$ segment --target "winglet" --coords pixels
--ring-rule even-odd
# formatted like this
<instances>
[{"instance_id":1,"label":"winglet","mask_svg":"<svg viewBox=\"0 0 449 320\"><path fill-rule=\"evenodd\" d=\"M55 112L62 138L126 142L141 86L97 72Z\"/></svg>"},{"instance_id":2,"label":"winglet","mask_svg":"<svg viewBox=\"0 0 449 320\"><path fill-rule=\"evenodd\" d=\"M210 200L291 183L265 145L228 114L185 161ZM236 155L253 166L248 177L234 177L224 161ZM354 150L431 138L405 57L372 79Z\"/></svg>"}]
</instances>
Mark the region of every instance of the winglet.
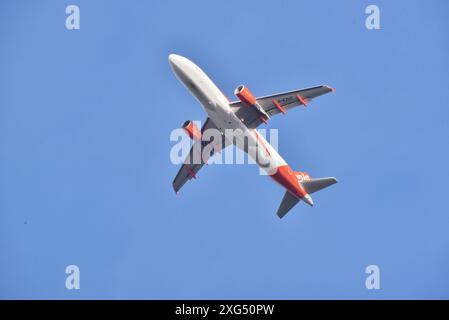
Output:
<instances>
[{"instance_id":1,"label":"winglet","mask_svg":"<svg viewBox=\"0 0 449 320\"><path fill-rule=\"evenodd\" d=\"M331 92L335 92L336 90L336 89L327 85L324 86L331 90Z\"/></svg>"}]
</instances>

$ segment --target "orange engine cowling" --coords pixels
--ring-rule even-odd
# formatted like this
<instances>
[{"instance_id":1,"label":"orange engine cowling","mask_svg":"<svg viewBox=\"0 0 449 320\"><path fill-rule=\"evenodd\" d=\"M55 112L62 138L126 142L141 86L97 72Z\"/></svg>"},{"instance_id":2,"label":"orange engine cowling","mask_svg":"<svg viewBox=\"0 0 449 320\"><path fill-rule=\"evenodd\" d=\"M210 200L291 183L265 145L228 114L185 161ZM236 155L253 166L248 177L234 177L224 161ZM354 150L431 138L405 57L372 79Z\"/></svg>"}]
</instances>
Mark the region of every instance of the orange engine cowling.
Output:
<instances>
[{"instance_id":1,"label":"orange engine cowling","mask_svg":"<svg viewBox=\"0 0 449 320\"><path fill-rule=\"evenodd\" d=\"M294 172L294 173L297 177L299 181L308 180L310 180L310 177L307 172Z\"/></svg>"},{"instance_id":2,"label":"orange engine cowling","mask_svg":"<svg viewBox=\"0 0 449 320\"><path fill-rule=\"evenodd\" d=\"M193 121L189 120L185 122L182 127L187 134L192 140L196 141L200 141L202 137L202 135L200 131Z\"/></svg>"},{"instance_id":3,"label":"orange engine cowling","mask_svg":"<svg viewBox=\"0 0 449 320\"><path fill-rule=\"evenodd\" d=\"M234 94L238 97L240 101L248 106L254 106L256 103L256 99L252 93L250 92L248 88L243 85L239 85L235 90Z\"/></svg>"}]
</instances>

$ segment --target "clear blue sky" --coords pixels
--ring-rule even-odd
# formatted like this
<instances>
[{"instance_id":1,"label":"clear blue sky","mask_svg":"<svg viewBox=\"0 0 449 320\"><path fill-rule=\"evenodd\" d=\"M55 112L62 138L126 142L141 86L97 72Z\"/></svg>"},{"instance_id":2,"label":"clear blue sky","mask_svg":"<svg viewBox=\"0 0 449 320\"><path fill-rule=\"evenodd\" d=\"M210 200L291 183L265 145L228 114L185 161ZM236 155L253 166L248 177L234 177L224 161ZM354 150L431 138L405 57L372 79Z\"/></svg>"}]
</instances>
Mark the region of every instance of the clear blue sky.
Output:
<instances>
[{"instance_id":1,"label":"clear blue sky","mask_svg":"<svg viewBox=\"0 0 449 320\"><path fill-rule=\"evenodd\" d=\"M448 1L257 1L133 1L73 1L2 1L0 13L0 298L193 298L283 298L287 299L308 298L449 298L449 203L448 199L449 163L449 30ZM279 128L279 152L293 168L307 171L314 177L335 175L340 183L315 195L315 208L300 204L281 221L275 215L284 191L251 165L209 166L199 173L198 180L188 183L176 197L170 185L178 168L169 162L170 132L188 119L201 120L206 117L197 103L171 73L167 59L169 53L182 54L199 64L228 96L243 82L258 96L325 83L338 90L314 101L308 109L298 109L270 120L269 128ZM81 9L81 30L69 31L65 28L65 6L76 3ZM65 289L65 266L76 263L81 268L81 290ZM365 289L365 266L377 264L381 271L381 290L375 291ZM381 30L365 29L365 7L371 3L381 7Z\"/></svg>"}]
</instances>

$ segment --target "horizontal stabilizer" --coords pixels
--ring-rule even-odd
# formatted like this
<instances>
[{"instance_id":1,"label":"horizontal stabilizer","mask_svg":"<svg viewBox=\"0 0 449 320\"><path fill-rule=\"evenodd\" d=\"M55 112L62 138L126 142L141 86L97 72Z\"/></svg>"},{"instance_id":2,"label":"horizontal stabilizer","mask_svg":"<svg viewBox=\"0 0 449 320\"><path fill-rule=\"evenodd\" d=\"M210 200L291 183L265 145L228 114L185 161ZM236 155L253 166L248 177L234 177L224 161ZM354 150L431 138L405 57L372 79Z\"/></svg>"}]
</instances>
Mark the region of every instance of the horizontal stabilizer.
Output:
<instances>
[{"instance_id":1,"label":"horizontal stabilizer","mask_svg":"<svg viewBox=\"0 0 449 320\"><path fill-rule=\"evenodd\" d=\"M288 191L287 190L283 198L280 206L277 212L278 217L281 218L287 214L300 200L300 199L295 196Z\"/></svg>"},{"instance_id":2,"label":"horizontal stabilizer","mask_svg":"<svg viewBox=\"0 0 449 320\"><path fill-rule=\"evenodd\" d=\"M329 178L321 178L306 180L301 181L300 183L301 185L308 194L311 194L325 188L334 184L338 182L337 181L336 178L332 177L327 177Z\"/></svg>"},{"instance_id":3,"label":"horizontal stabilizer","mask_svg":"<svg viewBox=\"0 0 449 320\"><path fill-rule=\"evenodd\" d=\"M334 184L338 181L333 177L329 177L327 178L323 178L304 180L300 181L301 185L307 193L307 194L311 194ZM288 191L286 191L279 208L277 214L279 218L283 218L301 199L295 196Z\"/></svg>"}]
</instances>

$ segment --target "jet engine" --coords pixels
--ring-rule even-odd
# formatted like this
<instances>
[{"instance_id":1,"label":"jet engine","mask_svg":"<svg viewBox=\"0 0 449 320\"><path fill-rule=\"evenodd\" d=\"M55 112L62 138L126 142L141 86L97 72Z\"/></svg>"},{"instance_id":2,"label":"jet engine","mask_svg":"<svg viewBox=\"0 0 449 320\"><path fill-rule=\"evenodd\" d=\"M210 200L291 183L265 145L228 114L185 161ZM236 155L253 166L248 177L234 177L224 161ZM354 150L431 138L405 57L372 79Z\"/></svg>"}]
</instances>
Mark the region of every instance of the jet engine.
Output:
<instances>
[{"instance_id":1,"label":"jet engine","mask_svg":"<svg viewBox=\"0 0 449 320\"><path fill-rule=\"evenodd\" d=\"M182 127L187 134L192 140L196 141L200 141L202 137L201 131L198 128L193 121L189 120L188 119L182 126Z\"/></svg>"},{"instance_id":2,"label":"jet engine","mask_svg":"<svg viewBox=\"0 0 449 320\"><path fill-rule=\"evenodd\" d=\"M236 88L234 93L242 103L246 104L248 106L254 106L256 103L256 99L252 93L250 92L248 88L243 85L241 85Z\"/></svg>"},{"instance_id":3,"label":"jet engine","mask_svg":"<svg viewBox=\"0 0 449 320\"><path fill-rule=\"evenodd\" d=\"M243 85L240 85L235 89L234 93L242 103L250 107L253 107L263 116L261 117L262 121L266 122L267 121L265 120L270 118L268 114L265 111L259 104L254 96L249 90L248 88Z\"/></svg>"}]
</instances>

